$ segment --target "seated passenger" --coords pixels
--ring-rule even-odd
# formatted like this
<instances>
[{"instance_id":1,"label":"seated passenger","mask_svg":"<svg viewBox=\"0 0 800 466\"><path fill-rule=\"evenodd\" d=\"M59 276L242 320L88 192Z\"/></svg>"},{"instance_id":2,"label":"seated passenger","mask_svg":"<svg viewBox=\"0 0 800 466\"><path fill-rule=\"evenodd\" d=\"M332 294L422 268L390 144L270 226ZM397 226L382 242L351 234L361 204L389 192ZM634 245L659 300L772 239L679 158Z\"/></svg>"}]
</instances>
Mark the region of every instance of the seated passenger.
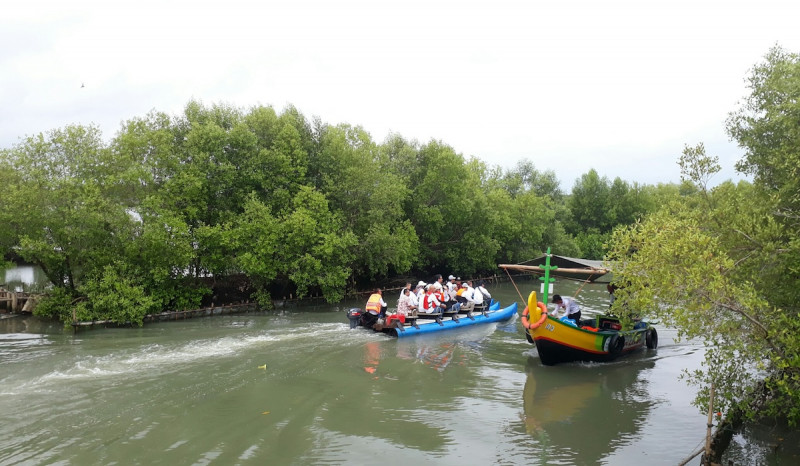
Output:
<instances>
[{"instance_id":1,"label":"seated passenger","mask_svg":"<svg viewBox=\"0 0 800 466\"><path fill-rule=\"evenodd\" d=\"M457 278L452 275L449 275L448 280L445 285L448 291L452 291L456 289L456 285L455 280Z\"/></svg>"},{"instance_id":2,"label":"seated passenger","mask_svg":"<svg viewBox=\"0 0 800 466\"><path fill-rule=\"evenodd\" d=\"M424 281L419 281L416 287L415 292L417 299L417 303L421 303L426 291L426 287L427 285Z\"/></svg>"},{"instance_id":3,"label":"seated passenger","mask_svg":"<svg viewBox=\"0 0 800 466\"><path fill-rule=\"evenodd\" d=\"M475 306L475 301L473 297L474 291L469 285L468 281L462 282L462 287L458 290L457 294L458 294L457 298L461 306L461 310L468 311L468 312L473 310Z\"/></svg>"},{"instance_id":4,"label":"seated passenger","mask_svg":"<svg viewBox=\"0 0 800 466\"><path fill-rule=\"evenodd\" d=\"M411 288L412 284L410 282L406 282L405 286L400 290L398 298L399 300L404 294L404 290L409 289L407 290L411 290Z\"/></svg>"},{"instance_id":5,"label":"seated passenger","mask_svg":"<svg viewBox=\"0 0 800 466\"><path fill-rule=\"evenodd\" d=\"M398 320L402 323L405 323L407 317L412 314L413 310L411 308L410 303L411 291L407 288L403 290L403 295L398 301L397 309L396 314L398 316Z\"/></svg>"},{"instance_id":6,"label":"seated passenger","mask_svg":"<svg viewBox=\"0 0 800 466\"><path fill-rule=\"evenodd\" d=\"M384 317L386 312L387 305L384 301L382 297L382 292L380 288L376 288L369 298L365 308L366 311L373 315L379 315L380 317Z\"/></svg>"},{"instance_id":7,"label":"seated passenger","mask_svg":"<svg viewBox=\"0 0 800 466\"><path fill-rule=\"evenodd\" d=\"M434 283L434 292L439 300L444 306L443 312L452 313L456 313L460 310L460 305L455 299L455 294L451 295L450 292L446 292L438 283Z\"/></svg>"},{"instance_id":8,"label":"seated passenger","mask_svg":"<svg viewBox=\"0 0 800 466\"><path fill-rule=\"evenodd\" d=\"M473 294L473 298L476 307L480 308L484 306L484 304L488 306L489 302L491 299L491 295L484 286L485 282L482 280L480 280L477 286L474 290Z\"/></svg>"},{"instance_id":9,"label":"seated passenger","mask_svg":"<svg viewBox=\"0 0 800 466\"><path fill-rule=\"evenodd\" d=\"M441 315L444 310L444 305L439 299L436 293L434 293L434 286L429 284L426 288L426 292L424 296L422 301L421 312L428 314L432 314Z\"/></svg>"}]
</instances>

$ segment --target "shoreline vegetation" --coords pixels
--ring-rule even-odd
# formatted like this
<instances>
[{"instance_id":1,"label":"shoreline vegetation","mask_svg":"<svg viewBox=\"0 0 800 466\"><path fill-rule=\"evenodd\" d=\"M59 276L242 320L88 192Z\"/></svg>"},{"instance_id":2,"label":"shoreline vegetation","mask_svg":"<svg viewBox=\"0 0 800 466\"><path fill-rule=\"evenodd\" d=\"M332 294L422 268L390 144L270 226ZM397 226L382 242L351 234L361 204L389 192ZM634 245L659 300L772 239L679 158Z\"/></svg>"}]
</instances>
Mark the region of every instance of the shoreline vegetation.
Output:
<instances>
[{"instance_id":1,"label":"shoreline vegetation","mask_svg":"<svg viewBox=\"0 0 800 466\"><path fill-rule=\"evenodd\" d=\"M251 300L269 309L274 297L322 296L329 302L339 302L346 294L379 286L402 286L402 276L431 280L430 273L481 276L496 273L497 262L523 262L539 256L548 245L567 256L600 258L614 227L633 223L669 198L695 191L691 184L649 186L601 177L593 169L580 178L569 195L561 190L554 171L538 171L530 161L522 161L514 168L491 167L474 157L466 157L439 140L421 143L393 135L378 144L361 127L344 124L331 126L317 119L310 121L291 106L278 113L270 107L236 108L221 104L206 106L194 100L177 116L156 112L127 121L107 143L96 127L75 125L24 138L11 148L0 150L0 176L3 180L0 248L42 269L50 288L35 312L64 322L102 320L140 324L145 315L203 307L213 302Z\"/></svg>"},{"instance_id":2,"label":"shoreline vegetation","mask_svg":"<svg viewBox=\"0 0 800 466\"><path fill-rule=\"evenodd\" d=\"M687 145L678 159L682 183L652 185L602 177L593 168L579 178L569 193L563 192L553 171L539 171L526 159L508 170L459 153L442 141L412 142L395 133L378 143L360 126L327 124L316 118L310 121L292 106L279 113L266 105L246 109L190 101L180 116L156 112L128 120L108 142L94 126L74 125L23 138L13 147L0 149L0 250L39 266L51 284L46 297L36 306L36 314L62 320L107 320L141 325L145 315L196 308L240 294L268 308L274 296L321 296L333 304L349 293L379 285L394 286L395 277L424 276L429 271L466 276L493 274L498 263L524 264L549 247L562 256L606 259L612 266L618 288L612 311L624 318L644 312L679 330L679 338L700 338L708 344L704 368L684 375L701 389L694 405L704 412L713 397L713 410L723 416L740 409L746 422L764 416L783 418L793 427L800 419L800 248L800 55L774 46L746 77L750 92L728 116L726 130L745 152L735 168L753 181L709 183L720 170L718 157L706 154L704 144Z\"/></svg>"}]
</instances>

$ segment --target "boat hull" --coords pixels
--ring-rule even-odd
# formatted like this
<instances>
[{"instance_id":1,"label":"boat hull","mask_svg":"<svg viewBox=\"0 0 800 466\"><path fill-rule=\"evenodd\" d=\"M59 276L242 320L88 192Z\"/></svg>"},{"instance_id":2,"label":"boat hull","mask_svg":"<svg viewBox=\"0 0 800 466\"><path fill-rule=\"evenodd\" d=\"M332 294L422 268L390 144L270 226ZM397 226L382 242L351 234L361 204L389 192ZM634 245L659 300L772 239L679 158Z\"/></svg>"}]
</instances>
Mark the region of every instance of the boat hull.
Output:
<instances>
[{"instance_id":1,"label":"boat hull","mask_svg":"<svg viewBox=\"0 0 800 466\"><path fill-rule=\"evenodd\" d=\"M626 331L608 330L589 330L577 327L561 321L551 316L542 319L543 314L536 300L536 293L531 293L527 307L523 313L527 339L536 346L541 362L546 365L578 361L608 362L640 349L646 345L652 346L657 334L649 324L639 322L633 330ZM528 322L535 322L535 324L525 324Z\"/></svg>"},{"instance_id":2,"label":"boat hull","mask_svg":"<svg viewBox=\"0 0 800 466\"><path fill-rule=\"evenodd\" d=\"M505 308L500 308L499 302L494 302L486 313L474 313L471 319L465 315L460 315L457 321L448 317L443 318L440 324L432 319L417 319L417 326L404 326L402 329L393 327L376 330L400 338L404 338L422 334L440 332L504 321L510 319L517 314L518 306L516 302Z\"/></svg>"},{"instance_id":3,"label":"boat hull","mask_svg":"<svg viewBox=\"0 0 800 466\"><path fill-rule=\"evenodd\" d=\"M644 346L647 329L637 330L626 332L591 332L569 326L548 316L548 324L553 326L572 327L561 331L559 336L550 335L546 325L542 331L536 332L533 337L541 362L546 365L578 361L608 362L640 349ZM609 349L618 346L613 343L615 339L624 338L621 350L615 351Z\"/></svg>"}]
</instances>

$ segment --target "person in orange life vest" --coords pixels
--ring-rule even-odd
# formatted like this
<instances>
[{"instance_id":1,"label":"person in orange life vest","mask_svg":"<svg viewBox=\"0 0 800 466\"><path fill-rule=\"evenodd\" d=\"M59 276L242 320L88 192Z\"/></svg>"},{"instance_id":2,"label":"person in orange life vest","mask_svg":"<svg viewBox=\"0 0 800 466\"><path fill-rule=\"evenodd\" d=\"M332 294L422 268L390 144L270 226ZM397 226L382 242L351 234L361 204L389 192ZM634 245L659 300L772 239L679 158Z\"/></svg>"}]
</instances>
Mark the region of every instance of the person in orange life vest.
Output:
<instances>
[{"instance_id":1,"label":"person in orange life vest","mask_svg":"<svg viewBox=\"0 0 800 466\"><path fill-rule=\"evenodd\" d=\"M461 287L457 292L457 299L460 304L462 310L470 310L474 309L475 303L473 296L473 289L469 285L468 281L464 281Z\"/></svg>"},{"instance_id":2,"label":"person in orange life vest","mask_svg":"<svg viewBox=\"0 0 800 466\"><path fill-rule=\"evenodd\" d=\"M439 299L437 295L434 291L434 285L433 284L426 286L426 293L423 298L422 303L422 308L423 312L430 314L441 314L444 309L444 305Z\"/></svg>"},{"instance_id":3,"label":"person in orange life vest","mask_svg":"<svg viewBox=\"0 0 800 466\"><path fill-rule=\"evenodd\" d=\"M382 292L380 288L376 288L373 293L369 298L367 303L365 307L366 311L373 315L378 315L384 318L387 306L382 297Z\"/></svg>"},{"instance_id":4,"label":"person in orange life vest","mask_svg":"<svg viewBox=\"0 0 800 466\"><path fill-rule=\"evenodd\" d=\"M434 293L437 294L437 297L444 307L444 311L453 311L458 312L460 309L460 304L455 300L454 293L453 293L452 297L448 291L446 295L444 288L438 283L434 283Z\"/></svg>"}]
</instances>

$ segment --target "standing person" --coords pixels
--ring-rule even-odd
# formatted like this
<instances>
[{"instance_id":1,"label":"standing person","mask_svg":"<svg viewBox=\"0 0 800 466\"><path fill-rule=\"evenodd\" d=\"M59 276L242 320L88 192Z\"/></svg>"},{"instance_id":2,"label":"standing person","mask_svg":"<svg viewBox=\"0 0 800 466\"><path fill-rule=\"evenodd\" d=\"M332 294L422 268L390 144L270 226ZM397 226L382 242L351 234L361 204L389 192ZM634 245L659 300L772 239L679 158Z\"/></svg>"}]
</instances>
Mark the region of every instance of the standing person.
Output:
<instances>
[{"instance_id":1,"label":"standing person","mask_svg":"<svg viewBox=\"0 0 800 466\"><path fill-rule=\"evenodd\" d=\"M564 316L570 319L574 319L577 326L580 325L581 310L576 301L572 298L563 298L557 294L553 296L553 303L556 304L556 308L552 313L553 316L557 317L559 309L563 308L565 312Z\"/></svg>"}]
</instances>

